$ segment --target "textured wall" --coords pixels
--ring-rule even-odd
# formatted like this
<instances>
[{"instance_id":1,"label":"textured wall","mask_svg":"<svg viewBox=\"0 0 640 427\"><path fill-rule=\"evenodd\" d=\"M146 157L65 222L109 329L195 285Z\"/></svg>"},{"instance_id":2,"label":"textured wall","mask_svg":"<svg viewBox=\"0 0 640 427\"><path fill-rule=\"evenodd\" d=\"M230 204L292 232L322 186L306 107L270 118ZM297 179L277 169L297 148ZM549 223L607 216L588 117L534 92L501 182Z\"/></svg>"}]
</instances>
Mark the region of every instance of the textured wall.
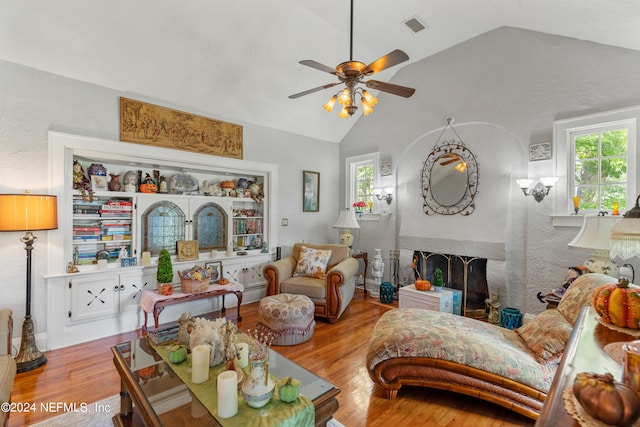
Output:
<instances>
[{"instance_id":1,"label":"textured wall","mask_svg":"<svg viewBox=\"0 0 640 427\"><path fill-rule=\"evenodd\" d=\"M516 177L556 175L554 160L528 163L528 144L552 140L552 125L555 120L640 104L640 52L633 51L513 28L499 28L400 70L393 82L417 88L416 94L408 99L382 94L374 114L360 119L341 144L341 158L378 151L383 162L392 161L400 188L392 207L391 221L367 224L360 231L368 247L360 245L365 250L398 246L397 236L410 232L434 237L453 236L464 245L465 241L503 242L505 246L507 303L529 312L540 312L544 307L534 296L539 290L547 291L559 285L565 279L567 266L583 263L589 252L570 249L566 246L580 229L573 227L553 227L551 219L554 191L540 203L524 197L515 183ZM421 163L436 142L431 135L439 135L449 116L455 116L454 126L478 157L480 181L477 209L471 216L427 217L421 212L421 200L414 181L418 179ZM490 127L501 130L492 136L482 131ZM401 266L408 275L408 260L403 260Z\"/></svg>"},{"instance_id":2,"label":"textured wall","mask_svg":"<svg viewBox=\"0 0 640 427\"><path fill-rule=\"evenodd\" d=\"M46 193L48 184L48 155L47 132L52 130L113 140L119 139L119 96L124 96L224 120L223 116L214 112L196 111L185 106L130 93L126 93L54 75L0 60L0 193L21 192L25 189ZM338 232L330 227L335 221L339 207L334 189L338 184L338 144L308 138L246 123L238 123L244 126L244 159L276 164L279 168L279 196L278 217L289 217L289 227L278 227L279 244L287 247L300 240L323 243L335 241ZM20 241L21 233L0 233L0 255L4 265L3 272L4 285L0 289L1 306L13 308L15 321L14 336L20 336L25 309L25 259L24 246ZM42 259L47 243L47 232L38 232L33 254L33 279L32 312L38 335L46 331L46 282L46 260ZM305 169L321 172L321 207L318 213L302 213L302 172ZM40 349L45 350L44 342L38 336Z\"/></svg>"}]
</instances>

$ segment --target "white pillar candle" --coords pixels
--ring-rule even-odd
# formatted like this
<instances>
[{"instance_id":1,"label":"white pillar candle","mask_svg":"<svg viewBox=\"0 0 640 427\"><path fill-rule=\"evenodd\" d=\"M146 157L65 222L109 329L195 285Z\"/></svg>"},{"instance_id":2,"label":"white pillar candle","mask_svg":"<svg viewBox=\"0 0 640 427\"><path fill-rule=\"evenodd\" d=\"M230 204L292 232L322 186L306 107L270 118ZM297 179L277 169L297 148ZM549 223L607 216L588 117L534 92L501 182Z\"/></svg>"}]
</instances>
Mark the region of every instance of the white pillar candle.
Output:
<instances>
[{"instance_id":1,"label":"white pillar candle","mask_svg":"<svg viewBox=\"0 0 640 427\"><path fill-rule=\"evenodd\" d=\"M147 251L146 251L142 253L142 255L141 262L143 266L149 266L151 263L151 253Z\"/></svg>"},{"instance_id":2,"label":"white pillar candle","mask_svg":"<svg viewBox=\"0 0 640 427\"><path fill-rule=\"evenodd\" d=\"M233 254L233 247L230 243L227 248L226 255L228 257L232 256Z\"/></svg>"},{"instance_id":3,"label":"white pillar candle","mask_svg":"<svg viewBox=\"0 0 640 427\"><path fill-rule=\"evenodd\" d=\"M192 382L197 384L202 383L208 380L209 369L210 355L210 346L205 344L196 346L192 350Z\"/></svg>"},{"instance_id":4,"label":"white pillar candle","mask_svg":"<svg viewBox=\"0 0 640 427\"><path fill-rule=\"evenodd\" d=\"M236 361L237 359L238 366L242 369L246 368L248 365L248 344L246 343L238 343L237 345L236 343L237 354Z\"/></svg>"},{"instance_id":5,"label":"white pillar candle","mask_svg":"<svg viewBox=\"0 0 640 427\"><path fill-rule=\"evenodd\" d=\"M227 370L220 374L217 379L218 415L221 418L230 418L237 414L238 410L238 399L237 376L236 371Z\"/></svg>"}]
</instances>

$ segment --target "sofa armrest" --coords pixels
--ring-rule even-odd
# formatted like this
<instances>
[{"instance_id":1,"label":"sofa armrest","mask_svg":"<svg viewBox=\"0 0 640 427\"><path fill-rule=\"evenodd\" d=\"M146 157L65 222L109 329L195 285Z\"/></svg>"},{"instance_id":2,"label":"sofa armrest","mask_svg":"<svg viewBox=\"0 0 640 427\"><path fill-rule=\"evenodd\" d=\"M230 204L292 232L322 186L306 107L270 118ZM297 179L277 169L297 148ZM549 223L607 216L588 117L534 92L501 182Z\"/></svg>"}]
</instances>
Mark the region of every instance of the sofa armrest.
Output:
<instances>
[{"instance_id":1,"label":"sofa armrest","mask_svg":"<svg viewBox=\"0 0 640 427\"><path fill-rule=\"evenodd\" d=\"M12 342L13 323L12 316L12 310L8 308L3 308L5 309L0 309L0 355L11 355L12 351Z\"/></svg>"},{"instance_id":2,"label":"sofa armrest","mask_svg":"<svg viewBox=\"0 0 640 427\"><path fill-rule=\"evenodd\" d=\"M280 283L292 277L296 264L295 259L291 256L287 257L266 265L263 269L263 275L267 282L267 296L278 294L280 293Z\"/></svg>"}]
</instances>

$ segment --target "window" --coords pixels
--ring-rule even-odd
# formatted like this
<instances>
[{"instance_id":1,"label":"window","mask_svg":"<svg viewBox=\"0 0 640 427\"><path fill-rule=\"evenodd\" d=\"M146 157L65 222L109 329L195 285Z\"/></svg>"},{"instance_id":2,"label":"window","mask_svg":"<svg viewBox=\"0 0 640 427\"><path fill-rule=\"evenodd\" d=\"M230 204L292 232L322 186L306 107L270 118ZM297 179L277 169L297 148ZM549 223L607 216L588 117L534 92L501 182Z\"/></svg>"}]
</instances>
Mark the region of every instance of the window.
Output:
<instances>
[{"instance_id":1,"label":"window","mask_svg":"<svg viewBox=\"0 0 640 427\"><path fill-rule=\"evenodd\" d=\"M363 155L346 158L346 173L347 181L346 202L346 207L352 207L355 202L362 202L364 205L363 212L378 213L378 203L377 199L373 193L373 190L377 184L378 168L378 153Z\"/></svg>"},{"instance_id":2,"label":"window","mask_svg":"<svg viewBox=\"0 0 640 427\"><path fill-rule=\"evenodd\" d=\"M571 132L572 149L573 157L572 165L573 169L573 180L570 194L580 197L580 211L597 211L603 210L612 211L614 203L618 203L619 209L625 211L627 206L627 165L628 127L621 127L617 125L598 127L583 131Z\"/></svg>"},{"instance_id":3,"label":"window","mask_svg":"<svg viewBox=\"0 0 640 427\"><path fill-rule=\"evenodd\" d=\"M634 107L554 122L554 148L556 155L556 172L559 178L556 188L555 211L557 215L568 215L574 212L572 197L580 196L580 213L595 213L601 210L612 211L614 202L618 202L621 215L634 204L639 186L637 180L636 167L638 163L636 144L640 114L640 107Z\"/></svg>"}]
</instances>

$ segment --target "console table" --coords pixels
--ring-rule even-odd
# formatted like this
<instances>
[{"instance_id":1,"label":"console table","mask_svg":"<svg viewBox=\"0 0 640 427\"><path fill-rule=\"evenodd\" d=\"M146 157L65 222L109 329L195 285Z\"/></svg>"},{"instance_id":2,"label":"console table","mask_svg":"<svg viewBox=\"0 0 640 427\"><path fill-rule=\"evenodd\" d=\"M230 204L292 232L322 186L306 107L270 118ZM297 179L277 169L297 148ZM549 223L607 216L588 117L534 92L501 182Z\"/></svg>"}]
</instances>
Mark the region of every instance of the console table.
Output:
<instances>
[{"instance_id":1,"label":"console table","mask_svg":"<svg viewBox=\"0 0 640 427\"><path fill-rule=\"evenodd\" d=\"M632 341L635 337L611 329L599 323L592 307L584 307L581 312L576 322L568 343L539 417L535 425L542 427L559 427L580 426L566 411L563 396L565 388L572 386L577 373L586 372L604 373L610 372L618 382L622 379L622 366L612 359L603 349L606 344L623 341Z\"/></svg>"},{"instance_id":2,"label":"console table","mask_svg":"<svg viewBox=\"0 0 640 427\"><path fill-rule=\"evenodd\" d=\"M153 313L154 323L156 330L159 326L159 316L166 306L182 303L195 300L210 298L218 296L222 296L223 300L221 311L222 316L225 317L226 309L224 303L224 295L234 293L238 299L237 310L237 315L238 321L242 320L240 313L240 308L242 301L242 293L244 289L243 285L239 283L232 283L227 285L210 285L208 289L202 292L194 293L188 293L176 292L170 295L162 295L154 291L143 290L140 300L140 305L144 313L144 323L142 327L143 334L147 333L147 321L149 313Z\"/></svg>"}]
</instances>

